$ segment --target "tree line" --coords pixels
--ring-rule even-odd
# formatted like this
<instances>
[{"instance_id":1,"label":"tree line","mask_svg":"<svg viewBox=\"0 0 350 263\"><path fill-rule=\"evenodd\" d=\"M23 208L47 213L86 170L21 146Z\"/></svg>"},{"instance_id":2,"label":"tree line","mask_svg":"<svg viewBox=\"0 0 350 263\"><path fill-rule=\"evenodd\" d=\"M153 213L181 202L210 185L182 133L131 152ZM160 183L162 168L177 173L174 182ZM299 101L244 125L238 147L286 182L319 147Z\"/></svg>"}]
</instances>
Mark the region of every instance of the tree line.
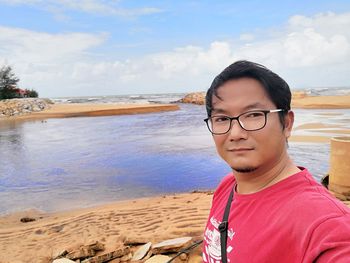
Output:
<instances>
[{"instance_id":1,"label":"tree line","mask_svg":"<svg viewBox=\"0 0 350 263\"><path fill-rule=\"evenodd\" d=\"M31 90L27 89L22 89L17 86L17 85L20 80L15 74L12 69L11 66L2 66L0 69L0 100L5 99L19 98L30 97L38 97L38 92L32 89Z\"/></svg>"}]
</instances>

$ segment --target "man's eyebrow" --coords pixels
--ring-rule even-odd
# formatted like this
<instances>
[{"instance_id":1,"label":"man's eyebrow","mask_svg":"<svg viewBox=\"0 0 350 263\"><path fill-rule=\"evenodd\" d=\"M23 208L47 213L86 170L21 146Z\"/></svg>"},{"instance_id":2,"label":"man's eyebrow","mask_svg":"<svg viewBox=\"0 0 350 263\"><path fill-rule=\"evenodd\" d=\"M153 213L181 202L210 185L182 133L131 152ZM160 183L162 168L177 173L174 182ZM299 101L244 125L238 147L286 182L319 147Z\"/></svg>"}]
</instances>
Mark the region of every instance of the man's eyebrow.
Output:
<instances>
[{"instance_id":1,"label":"man's eyebrow","mask_svg":"<svg viewBox=\"0 0 350 263\"><path fill-rule=\"evenodd\" d=\"M242 113L243 112L255 109L265 109L266 107L267 106L259 102L257 102L246 106L241 109ZM227 114L227 111L223 109L219 108L212 108L212 112L218 114Z\"/></svg>"},{"instance_id":2,"label":"man's eyebrow","mask_svg":"<svg viewBox=\"0 0 350 263\"><path fill-rule=\"evenodd\" d=\"M227 114L227 111L224 110L219 108L214 108L213 107L212 112L219 114Z\"/></svg>"},{"instance_id":3,"label":"man's eyebrow","mask_svg":"<svg viewBox=\"0 0 350 263\"><path fill-rule=\"evenodd\" d=\"M259 102L255 103L248 105L243 108L244 112L246 110L258 109L262 109L266 108L266 105L263 104Z\"/></svg>"}]
</instances>

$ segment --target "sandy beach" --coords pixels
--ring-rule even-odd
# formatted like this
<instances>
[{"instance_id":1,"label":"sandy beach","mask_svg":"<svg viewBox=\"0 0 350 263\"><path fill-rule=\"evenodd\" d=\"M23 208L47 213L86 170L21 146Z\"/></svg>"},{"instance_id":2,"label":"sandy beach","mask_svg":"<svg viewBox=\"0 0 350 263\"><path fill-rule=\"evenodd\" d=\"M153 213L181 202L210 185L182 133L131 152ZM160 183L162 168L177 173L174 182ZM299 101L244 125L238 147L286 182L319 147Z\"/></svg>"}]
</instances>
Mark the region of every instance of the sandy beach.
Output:
<instances>
[{"instance_id":1,"label":"sandy beach","mask_svg":"<svg viewBox=\"0 0 350 263\"><path fill-rule=\"evenodd\" d=\"M95 207L66 212L52 213L41 213L37 211L30 211L14 214L0 218L0 263L7 263L25 262L40 263L49 262L59 251L82 244L87 244L93 241L99 241L106 245L106 249L114 249L120 244L129 240L136 240L140 242L157 242L172 238L190 236L200 240L206 222L212 197L211 193L189 193L131 200ZM24 217L36 218L36 221L24 223L19 221ZM200 247L193 254L200 256Z\"/></svg>"},{"instance_id":2,"label":"sandy beach","mask_svg":"<svg viewBox=\"0 0 350 263\"><path fill-rule=\"evenodd\" d=\"M188 236L200 241L205 226L210 207L212 196L211 192L202 192L198 193L191 193L177 194L147 198L137 199L88 208L65 212L53 213L43 213L36 211L27 211L0 217L0 263L18 263L22 262L39 263L45 263L52 262L52 258L63 250L98 241L104 244L106 250L113 250L125 243L136 243L158 242L169 239ZM190 253L193 262L200 262L201 248L200 246ZM20 219L24 217L35 218L33 222L22 223ZM349 206L350 202L344 202Z\"/></svg>"}]
</instances>

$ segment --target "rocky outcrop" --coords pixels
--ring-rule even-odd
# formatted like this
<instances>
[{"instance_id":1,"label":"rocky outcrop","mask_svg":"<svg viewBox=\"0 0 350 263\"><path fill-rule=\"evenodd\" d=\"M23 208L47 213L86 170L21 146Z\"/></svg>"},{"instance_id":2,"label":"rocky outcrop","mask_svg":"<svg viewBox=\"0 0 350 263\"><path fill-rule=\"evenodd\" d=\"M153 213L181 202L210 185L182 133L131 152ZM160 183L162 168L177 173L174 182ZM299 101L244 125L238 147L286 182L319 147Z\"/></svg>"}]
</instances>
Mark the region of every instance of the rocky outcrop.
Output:
<instances>
[{"instance_id":1,"label":"rocky outcrop","mask_svg":"<svg viewBox=\"0 0 350 263\"><path fill-rule=\"evenodd\" d=\"M194 104L203 105L205 104L205 97L206 93L204 92L193 92L195 93L190 93L188 94L183 98L178 101L178 102L183 103L190 103Z\"/></svg>"},{"instance_id":2,"label":"rocky outcrop","mask_svg":"<svg viewBox=\"0 0 350 263\"><path fill-rule=\"evenodd\" d=\"M308 96L306 92L304 91L293 91L292 94L292 99L300 99L304 98Z\"/></svg>"},{"instance_id":3,"label":"rocky outcrop","mask_svg":"<svg viewBox=\"0 0 350 263\"><path fill-rule=\"evenodd\" d=\"M1 100L0 103L0 117L6 117L13 116L22 115L33 112L37 112L50 108L51 101L47 99L29 98L25 98L21 99L13 99Z\"/></svg>"},{"instance_id":4,"label":"rocky outcrop","mask_svg":"<svg viewBox=\"0 0 350 263\"><path fill-rule=\"evenodd\" d=\"M202 262L199 252L202 250L198 247L196 251L191 251L191 249L196 247L202 242L198 241L192 242L195 240L191 237L183 237L181 238L169 239L153 245L150 241L145 244L143 240L135 240L135 244L139 244L142 246L130 246L125 243L118 246L112 250L106 250L103 243L96 241L86 245L79 245L66 250L61 251L54 259L53 263L68 262L94 263L115 262L135 262L154 263L158 262L165 263L175 258L179 257L179 260L173 262L194 263Z\"/></svg>"}]
</instances>

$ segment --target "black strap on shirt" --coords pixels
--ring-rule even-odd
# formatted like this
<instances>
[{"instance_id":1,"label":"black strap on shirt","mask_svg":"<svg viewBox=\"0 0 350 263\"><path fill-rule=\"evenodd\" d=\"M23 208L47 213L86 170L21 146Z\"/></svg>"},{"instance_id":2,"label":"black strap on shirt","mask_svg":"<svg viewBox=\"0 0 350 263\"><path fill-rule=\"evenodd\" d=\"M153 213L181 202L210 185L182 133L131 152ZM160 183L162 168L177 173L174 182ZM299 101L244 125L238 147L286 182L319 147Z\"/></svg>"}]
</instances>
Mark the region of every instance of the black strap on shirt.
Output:
<instances>
[{"instance_id":1,"label":"black strap on shirt","mask_svg":"<svg viewBox=\"0 0 350 263\"><path fill-rule=\"evenodd\" d=\"M228 219L230 211L232 201L234 193L235 187L235 185L232 189L227 202L225 209L223 218L221 224L219 224L218 228L220 232L221 253L221 259L222 263L227 263L227 241L228 223Z\"/></svg>"}]
</instances>

